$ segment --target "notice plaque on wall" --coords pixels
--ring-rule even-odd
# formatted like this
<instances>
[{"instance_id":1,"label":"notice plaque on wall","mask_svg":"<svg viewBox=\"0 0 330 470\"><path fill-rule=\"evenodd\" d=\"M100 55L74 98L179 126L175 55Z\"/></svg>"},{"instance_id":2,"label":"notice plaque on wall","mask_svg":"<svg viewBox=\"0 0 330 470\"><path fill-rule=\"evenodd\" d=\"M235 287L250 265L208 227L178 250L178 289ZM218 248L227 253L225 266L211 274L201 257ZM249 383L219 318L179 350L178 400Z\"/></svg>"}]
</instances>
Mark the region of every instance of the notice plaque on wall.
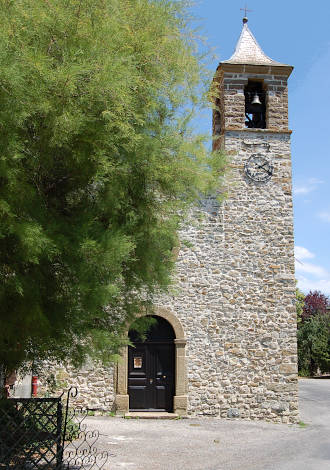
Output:
<instances>
[{"instance_id":1,"label":"notice plaque on wall","mask_svg":"<svg viewBox=\"0 0 330 470\"><path fill-rule=\"evenodd\" d=\"M142 357L138 356L140 357L134 357L134 367L135 369L140 368L142 368Z\"/></svg>"}]
</instances>

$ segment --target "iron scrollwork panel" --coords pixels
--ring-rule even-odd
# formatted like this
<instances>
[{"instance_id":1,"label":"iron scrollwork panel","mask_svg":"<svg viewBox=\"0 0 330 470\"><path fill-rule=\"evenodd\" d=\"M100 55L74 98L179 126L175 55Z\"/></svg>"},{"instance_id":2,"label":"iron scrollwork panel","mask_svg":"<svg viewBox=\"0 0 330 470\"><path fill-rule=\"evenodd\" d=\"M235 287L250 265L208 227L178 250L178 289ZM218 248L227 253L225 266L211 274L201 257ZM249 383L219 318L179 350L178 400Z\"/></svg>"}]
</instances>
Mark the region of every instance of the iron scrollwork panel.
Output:
<instances>
[{"instance_id":1,"label":"iron scrollwork panel","mask_svg":"<svg viewBox=\"0 0 330 470\"><path fill-rule=\"evenodd\" d=\"M100 470L108 460L109 455L108 451L98 452L96 444L99 437L99 432L95 430L87 430L84 420L87 415L87 410L70 407L70 398L76 397L78 393L77 388L73 387L68 390L63 411L63 395L55 398L36 398L26 399L12 398L0 401L0 469L12 470L35 469L69 470L90 469Z\"/></svg>"}]
</instances>

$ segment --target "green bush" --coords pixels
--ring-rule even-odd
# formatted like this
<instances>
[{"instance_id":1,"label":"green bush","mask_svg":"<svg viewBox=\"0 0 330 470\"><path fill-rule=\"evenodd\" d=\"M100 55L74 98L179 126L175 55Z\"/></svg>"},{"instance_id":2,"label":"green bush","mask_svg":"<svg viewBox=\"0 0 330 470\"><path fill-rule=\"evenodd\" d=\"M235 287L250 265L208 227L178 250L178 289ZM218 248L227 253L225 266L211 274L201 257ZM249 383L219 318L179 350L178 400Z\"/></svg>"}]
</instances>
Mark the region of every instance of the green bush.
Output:
<instances>
[{"instance_id":1,"label":"green bush","mask_svg":"<svg viewBox=\"0 0 330 470\"><path fill-rule=\"evenodd\" d=\"M311 376L315 374L320 370L322 373L330 371L330 314L319 314L310 317L299 325L297 334L298 346L298 361L299 375L306 376Z\"/></svg>"}]
</instances>

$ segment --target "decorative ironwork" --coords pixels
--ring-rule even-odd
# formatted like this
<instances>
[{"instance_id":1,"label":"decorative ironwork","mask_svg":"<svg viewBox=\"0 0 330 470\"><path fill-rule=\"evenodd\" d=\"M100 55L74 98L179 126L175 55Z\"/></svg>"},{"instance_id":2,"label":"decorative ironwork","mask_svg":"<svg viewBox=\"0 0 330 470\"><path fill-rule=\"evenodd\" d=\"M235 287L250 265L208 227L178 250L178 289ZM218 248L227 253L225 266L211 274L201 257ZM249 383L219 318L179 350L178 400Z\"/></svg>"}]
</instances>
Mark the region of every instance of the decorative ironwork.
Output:
<instances>
[{"instance_id":1,"label":"decorative ironwork","mask_svg":"<svg viewBox=\"0 0 330 470\"><path fill-rule=\"evenodd\" d=\"M98 452L96 445L99 435L98 430L88 430L83 422L88 412L80 408L73 408L69 406L70 398L77 397L78 389L74 387L68 390L63 411L62 395L56 398L35 398L27 399L11 398L0 401L0 469L13 470L33 470L37 469L50 470L68 470L91 469L100 470L108 460L109 455L108 451Z\"/></svg>"}]
</instances>

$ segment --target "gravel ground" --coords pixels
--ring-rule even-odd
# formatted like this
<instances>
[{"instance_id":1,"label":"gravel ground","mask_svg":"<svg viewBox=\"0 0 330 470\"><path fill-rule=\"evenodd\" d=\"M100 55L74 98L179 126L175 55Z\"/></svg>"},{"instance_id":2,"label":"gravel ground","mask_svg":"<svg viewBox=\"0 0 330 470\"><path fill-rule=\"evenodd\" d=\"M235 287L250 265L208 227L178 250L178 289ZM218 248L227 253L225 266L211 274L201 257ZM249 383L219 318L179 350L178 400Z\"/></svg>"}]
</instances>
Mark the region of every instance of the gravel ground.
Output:
<instances>
[{"instance_id":1,"label":"gravel ground","mask_svg":"<svg viewBox=\"0 0 330 470\"><path fill-rule=\"evenodd\" d=\"M277 424L236 420L231 421L214 418L195 418L175 420L151 420L114 418L110 417L87 417L88 429L99 429L100 435L97 445L99 450L108 450L111 454L104 470L130 469L135 470L330 470L330 379L301 379L300 384L300 417L306 426Z\"/></svg>"}]
</instances>

